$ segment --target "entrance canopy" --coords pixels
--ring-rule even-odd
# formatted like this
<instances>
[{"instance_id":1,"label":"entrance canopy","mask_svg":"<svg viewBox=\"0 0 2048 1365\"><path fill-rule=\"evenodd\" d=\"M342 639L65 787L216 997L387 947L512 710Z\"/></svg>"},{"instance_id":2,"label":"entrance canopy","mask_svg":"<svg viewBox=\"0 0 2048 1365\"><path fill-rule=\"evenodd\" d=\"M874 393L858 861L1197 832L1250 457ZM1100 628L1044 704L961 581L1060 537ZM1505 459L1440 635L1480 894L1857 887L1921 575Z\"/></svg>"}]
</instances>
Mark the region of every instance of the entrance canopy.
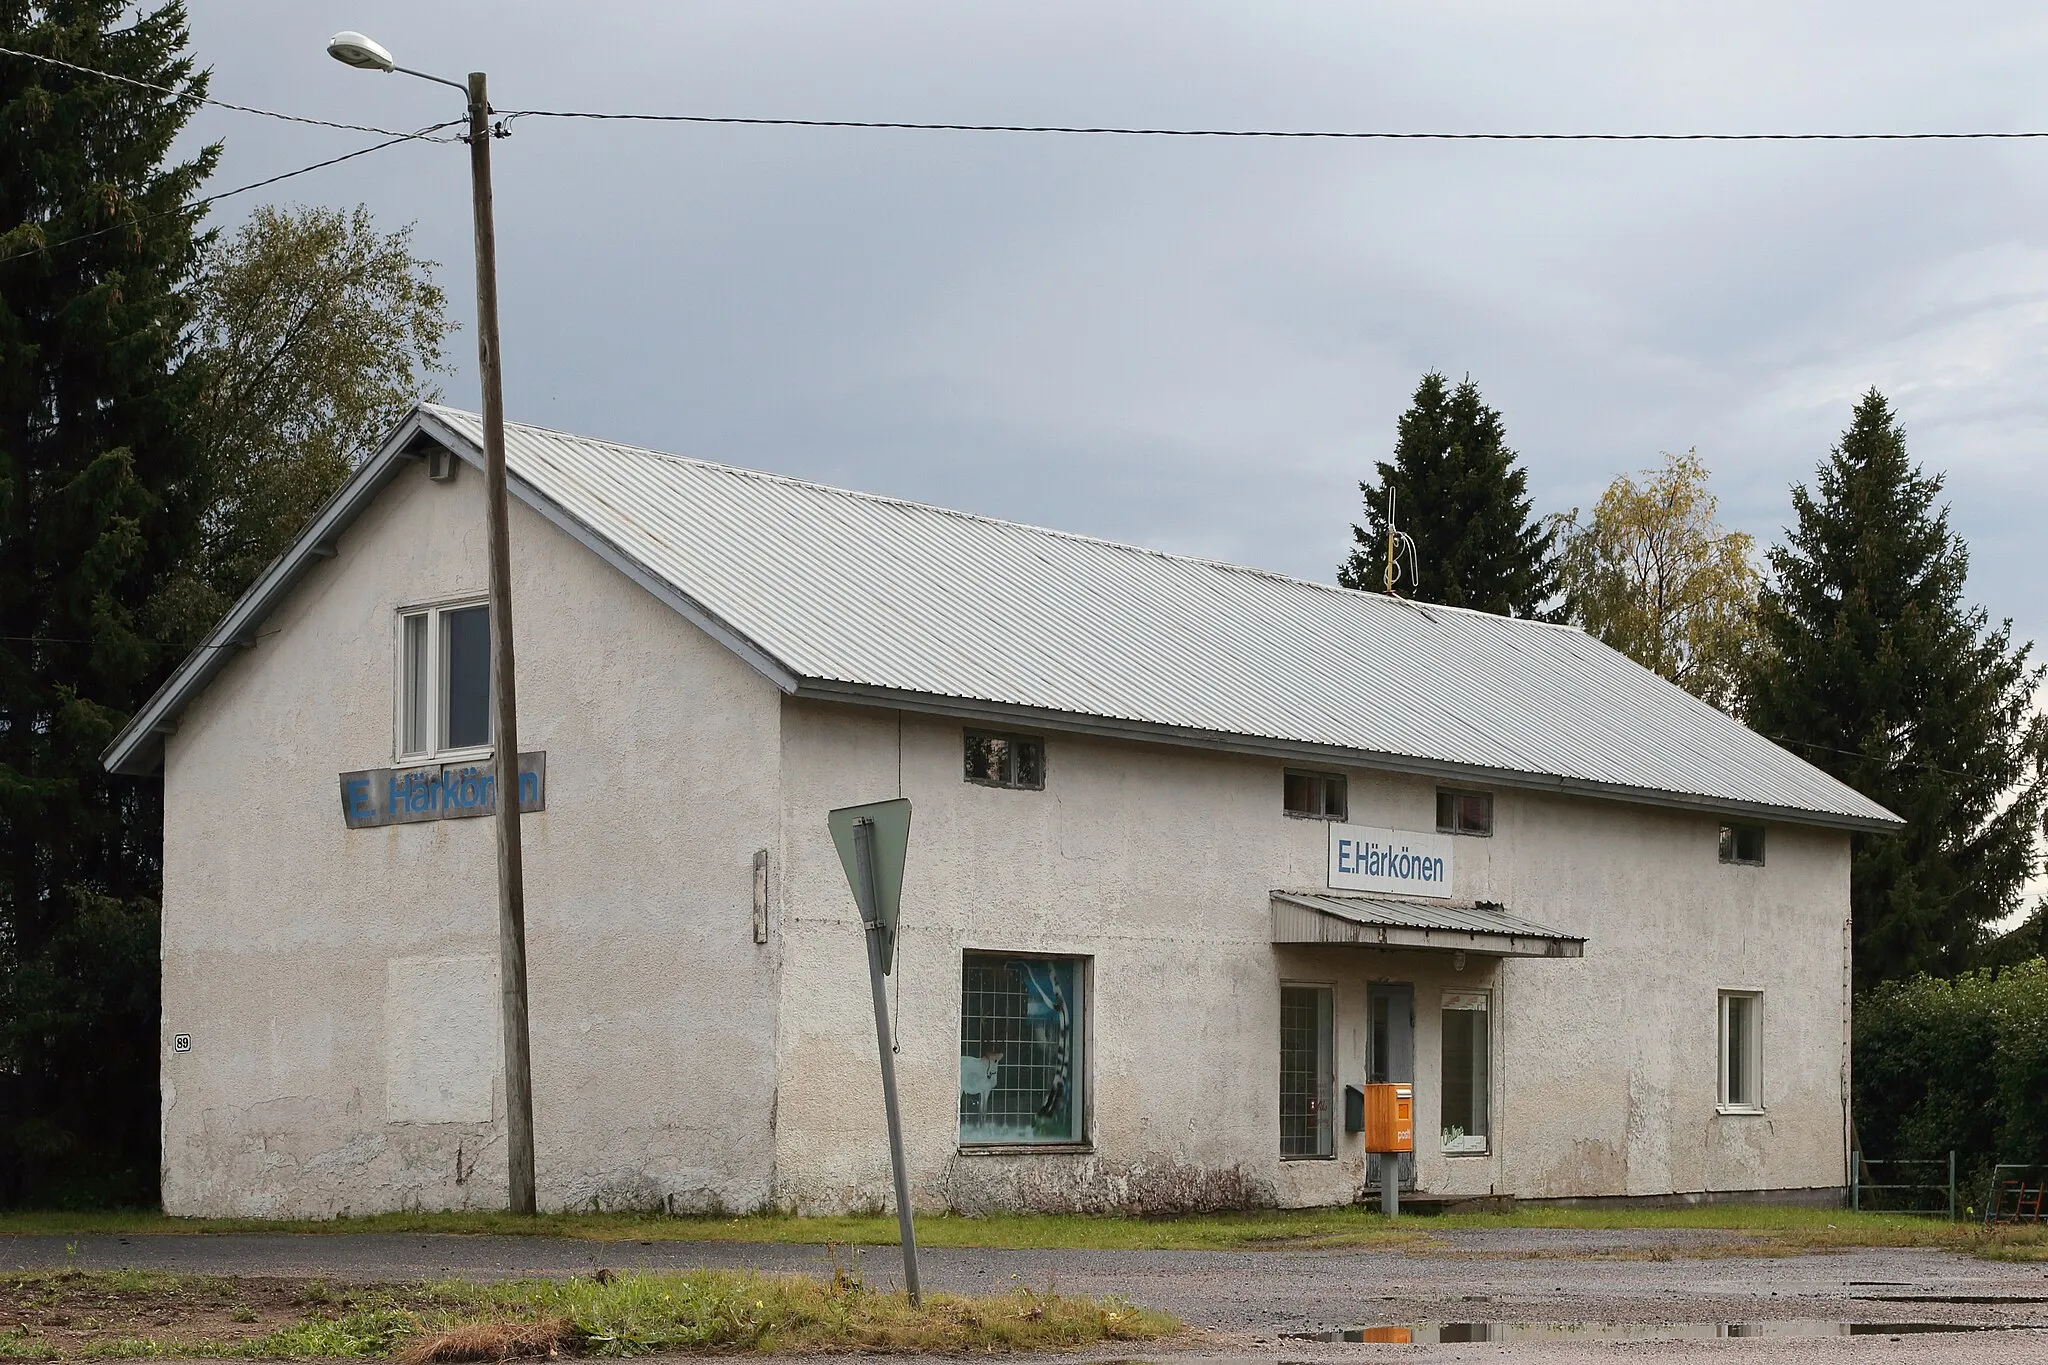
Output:
<instances>
[{"instance_id":1,"label":"entrance canopy","mask_svg":"<svg viewBox=\"0 0 2048 1365\"><path fill-rule=\"evenodd\" d=\"M1276 944L1345 944L1386 948L1473 952L1502 956L1582 958L1585 940L1517 918L1495 903L1446 901L1325 891L1301 892L1278 890L1271 893L1272 942Z\"/></svg>"}]
</instances>

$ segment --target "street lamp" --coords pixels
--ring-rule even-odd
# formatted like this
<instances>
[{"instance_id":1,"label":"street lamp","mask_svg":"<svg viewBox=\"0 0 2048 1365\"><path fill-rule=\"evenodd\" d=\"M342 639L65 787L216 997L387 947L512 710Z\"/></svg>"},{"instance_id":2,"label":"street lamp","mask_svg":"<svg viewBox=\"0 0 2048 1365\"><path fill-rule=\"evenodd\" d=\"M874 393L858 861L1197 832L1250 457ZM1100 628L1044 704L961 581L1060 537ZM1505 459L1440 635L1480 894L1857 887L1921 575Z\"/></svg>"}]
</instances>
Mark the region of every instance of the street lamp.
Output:
<instances>
[{"instance_id":1,"label":"street lamp","mask_svg":"<svg viewBox=\"0 0 2048 1365\"><path fill-rule=\"evenodd\" d=\"M466 84L397 66L388 48L361 34L344 30L329 40L328 54L352 68L406 74L463 90L467 99L473 194L478 339L489 534L489 595L495 786L495 817L500 924L502 1018L507 1106L509 1207L514 1214L536 1213L517 741L509 548L509 524L489 145L498 132L490 126L485 73L470 72Z\"/></svg>"}]
</instances>

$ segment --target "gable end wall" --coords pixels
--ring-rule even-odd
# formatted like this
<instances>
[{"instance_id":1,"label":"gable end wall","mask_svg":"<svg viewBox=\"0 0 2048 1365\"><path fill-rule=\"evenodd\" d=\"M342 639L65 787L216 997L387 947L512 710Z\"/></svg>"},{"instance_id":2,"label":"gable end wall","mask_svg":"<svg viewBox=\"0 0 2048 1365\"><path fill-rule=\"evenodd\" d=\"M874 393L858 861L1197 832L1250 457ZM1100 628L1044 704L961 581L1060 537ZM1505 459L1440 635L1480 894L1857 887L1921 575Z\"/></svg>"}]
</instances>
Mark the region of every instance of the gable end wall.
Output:
<instances>
[{"instance_id":1,"label":"gable end wall","mask_svg":"<svg viewBox=\"0 0 2048 1365\"><path fill-rule=\"evenodd\" d=\"M162 1052L163 1204L174 1215L320 1216L405 1208L503 1207L505 1180L493 821L478 818L349 831L341 819L338 773L393 765L397 607L483 591L486 581L483 480L473 467L437 486L415 465L397 478L262 626L262 632L187 709L167 743ZM770 846L778 812L779 694L760 675L516 501L512 529L522 749L548 752L548 810L523 820L539 1197L543 1207L746 1209L765 1203L773 1186L774 1005L772 948L753 942L753 850Z\"/></svg>"}]
</instances>

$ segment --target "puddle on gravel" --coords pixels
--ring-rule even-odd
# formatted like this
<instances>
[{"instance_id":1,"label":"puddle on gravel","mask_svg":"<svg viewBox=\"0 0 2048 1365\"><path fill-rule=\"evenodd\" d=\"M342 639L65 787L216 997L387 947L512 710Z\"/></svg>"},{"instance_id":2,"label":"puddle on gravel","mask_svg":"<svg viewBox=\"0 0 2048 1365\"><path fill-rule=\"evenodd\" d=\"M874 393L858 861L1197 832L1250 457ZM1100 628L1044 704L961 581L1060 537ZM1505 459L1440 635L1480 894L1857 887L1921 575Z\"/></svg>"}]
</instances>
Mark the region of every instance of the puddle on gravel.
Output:
<instances>
[{"instance_id":1,"label":"puddle on gravel","mask_svg":"<svg viewBox=\"0 0 2048 1365\"><path fill-rule=\"evenodd\" d=\"M1871 1294L1850 1296L1860 1302L1929 1303L1964 1305L2035 1305L2048 1304L2048 1296L2032 1295L1968 1294L1904 1294L1892 1295Z\"/></svg>"},{"instance_id":2,"label":"puddle on gravel","mask_svg":"<svg viewBox=\"0 0 2048 1365\"><path fill-rule=\"evenodd\" d=\"M1796 1339L2017 1330L2033 1329L2037 1324L1853 1321L1814 1319L1785 1319L1751 1322L1674 1322L1636 1323L1468 1321L1366 1326L1332 1331L1282 1334L1284 1339L1338 1343L1428 1344L1623 1341L1655 1342L1752 1338Z\"/></svg>"}]
</instances>

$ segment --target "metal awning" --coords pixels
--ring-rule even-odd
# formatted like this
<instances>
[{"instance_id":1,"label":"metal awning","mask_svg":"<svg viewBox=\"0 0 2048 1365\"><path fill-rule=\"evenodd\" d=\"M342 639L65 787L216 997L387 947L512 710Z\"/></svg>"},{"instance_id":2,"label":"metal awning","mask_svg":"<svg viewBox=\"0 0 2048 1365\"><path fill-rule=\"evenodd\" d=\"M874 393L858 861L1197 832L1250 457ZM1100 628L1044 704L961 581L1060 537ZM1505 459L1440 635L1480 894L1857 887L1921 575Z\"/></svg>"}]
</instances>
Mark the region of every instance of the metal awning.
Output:
<instances>
[{"instance_id":1,"label":"metal awning","mask_svg":"<svg viewBox=\"0 0 2048 1365\"><path fill-rule=\"evenodd\" d=\"M1301 892L1278 890L1271 893L1272 942L1276 944L1341 944L1387 948L1474 952L1503 956L1582 958L1585 940L1515 917L1495 903L1428 900L1383 895L1317 891Z\"/></svg>"}]
</instances>

